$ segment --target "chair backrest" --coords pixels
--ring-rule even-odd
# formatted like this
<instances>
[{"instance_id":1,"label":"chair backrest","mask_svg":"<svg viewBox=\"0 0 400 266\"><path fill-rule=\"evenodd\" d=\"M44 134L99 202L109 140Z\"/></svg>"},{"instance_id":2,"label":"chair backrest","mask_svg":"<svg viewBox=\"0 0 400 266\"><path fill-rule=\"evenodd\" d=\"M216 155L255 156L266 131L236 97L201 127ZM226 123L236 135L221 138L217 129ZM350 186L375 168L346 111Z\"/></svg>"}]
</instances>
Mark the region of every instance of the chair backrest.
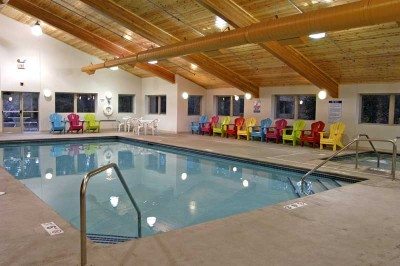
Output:
<instances>
[{"instance_id":1,"label":"chair backrest","mask_svg":"<svg viewBox=\"0 0 400 266\"><path fill-rule=\"evenodd\" d=\"M56 113L54 113L49 116L50 122L52 122L53 126L62 126L63 124L63 118L60 114Z\"/></svg>"},{"instance_id":2,"label":"chair backrest","mask_svg":"<svg viewBox=\"0 0 400 266\"><path fill-rule=\"evenodd\" d=\"M96 118L94 114L85 114L84 116L84 120L87 121L88 121L89 125L93 125L96 124Z\"/></svg>"},{"instance_id":3,"label":"chair backrest","mask_svg":"<svg viewBox=\"0 0 400 266\"><path fill-rule=\"evenodd\" d=\"M67 118L69 121L71 125L79 125L79 115L72 113L68 115Z\"/></svg>"},{"instance_id":4,"label":"chair backrest","mask_svg":"<svg viewBox=\"0 0 400 266\"><path fill-rule=\"evenodd\" d=\"M294 137L295 135L298 139L299 138L301 134L301 129L302 131L305 127L306 123L304 120L296 120L295 122L294 120L293 127L293 132L292 130Z\"/></svg>"},{"instance_id":5,"label":"chair backrest","mask_svg":"<svg viewBox=\"0 0 400 266\"><path fill-rule=\"evenodd\" d=\"M217 124L219 120L219 116L212 116L211 121L210 122L212 126L216 125Z\"/></svg>"},{"instance_id":6,"label":"chair backrest","mask_svg":"<svg viewBox=\"0 0 400 266\"><path fill-rule=\"evenodd\" d=\"M248 118L244 121L246 122L246 127L252 127L256 125L256 118L252 117Z\"/></svg>"},{"instance_id":7,"label":"chair backrest","mask_svg":"<svg viewBox=\"0 0 400 266\"><path fill-rule=\"evenodd\" d=\"M345 124L341 122L337 122L335 123L330 125L330 127L329 138L336 139L340 139L342 136L345 130Z\"/></svg>"},{"instance_id":8,"label":"chair backrest","mask_svg":"<svg viewBox=\"0 0 400 266\"><path fill-rule=\"evenodd\" d=\"M242 117L239 117L235 119L234 122L235 126L239 129L244 125L245 121L246 120Z\"/></svg>"},{"instance_id":9,"label":"chair backrest","mask_svg":"<svg viewBox=\"0 0 400 266\"><path fill-rule=\"evenodd\" d=\"M221 122L221 126L224 125L228 125L229 124L231 119L230 116L227 116L223 117L223 118Z\"/></svg>"},{"instance_id":10,"label":"chair backrest","mask_svg":"<svg viewBox=\"0 0 400 266\"><path fill-rule=\"evenodd\" d=\"M311 124L311 133L312 135L316 135L320 132L322 132L325 126L325 123L321 121L318 121Z\"/></svg>"},{"instance_id":11,"label":"chair backrest","mask_svg":"<svg viewBox=\"0 0 400 266\"><path fill-rule=\"evenodd\" d=\"M286 126L287 128L287 121L285 119L282 119L275 121L275 126L277 130L281 130L285 128Z\"/></svg>"},{"instance_id":12,"label":"chair backrest","mask_svg":"<svg viewBox=\"0 0 400 266\"><path fill-rule=\"evenodd\" d=\"M263 130L264 129L271 126L272 122L273 121L269 118L267 118L260 121L260 126Z\"/></svg>"},{"instance_id":13,"label":"chair backrest","mask_svg":"<svg viewBox=\"0 0 400 266\"><path fill-rule=\"evenodd\" d=\"M206 115L202 115L199 119L199 123L202 123L200 124L208 122L208 116Z\"/></svg>"},{"instance_id":14,"label":"chair backrest","mask_svg":"<svg viewBox=\"0 0 400 266\"><path fill-rule=\"evenodd\" d=\"M156 128L157 128L159 123L159 119L155 119L150 123L151 127Z\"/></svg>"}]
</instances>

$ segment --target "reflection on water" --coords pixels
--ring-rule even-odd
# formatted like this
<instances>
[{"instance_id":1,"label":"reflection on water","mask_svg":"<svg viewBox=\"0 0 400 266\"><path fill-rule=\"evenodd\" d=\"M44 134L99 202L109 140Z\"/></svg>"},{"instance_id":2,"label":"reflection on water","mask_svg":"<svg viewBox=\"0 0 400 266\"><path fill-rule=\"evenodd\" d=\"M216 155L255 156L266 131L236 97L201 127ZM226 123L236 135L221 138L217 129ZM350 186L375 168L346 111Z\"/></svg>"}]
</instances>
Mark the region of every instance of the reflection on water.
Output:
<instances>
[{"instance_id":1,"label":"reflection on water","mask_svg":"<svg viewBox=\"0 0 400 266\"><path fill-rule=\"evenodd\" d=\"M70 223L79 229L79 187L84 174L91 170L111 162L117 163L142 212L143 220L143 235L149 235L232 215L295 198L303 195L298 182L302 174L285 170L258 166L204 156L162 148L156 149L146 146L114 141L82 141L78 144L59 142L55 145L44 144L40 145L26 144L7 146L0 146L0 154L4 168L22 182ZM88 187L87 202L88 232L92 233L125 236L137 236L136 215L129 200L113 170L109 170L92 178ZM343 182L320 177L311 180L306 187L306 192L310 194L347 184Z\"/></svg>"}]
</instances>

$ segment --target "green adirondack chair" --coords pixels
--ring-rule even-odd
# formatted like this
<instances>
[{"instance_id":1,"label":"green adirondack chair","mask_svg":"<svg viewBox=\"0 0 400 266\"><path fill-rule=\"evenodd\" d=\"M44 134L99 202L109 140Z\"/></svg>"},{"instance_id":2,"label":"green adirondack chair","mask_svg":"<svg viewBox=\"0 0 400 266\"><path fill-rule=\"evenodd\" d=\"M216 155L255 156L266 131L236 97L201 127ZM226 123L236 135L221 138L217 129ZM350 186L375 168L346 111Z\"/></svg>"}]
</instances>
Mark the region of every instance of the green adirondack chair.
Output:
<instances>
[{"instance_id":1,"label":"green adirondack chair","mask_svg":"<svg viewBox=\"0 0 400 266\"><path fill-rule=\"evenodd\" d=\"M283 129L283 134L282 136L283 144L285 144L285 141L292 141L293 146L295 146L298 141L300 143L301 130L303 130L304 129L306 124L304 120L296 120L293 124L293 128L287 128Z\"/></svg>"},{"instance_id":2,"label":"green adirondack chair","mask_svg":"<svg viewBox=\"0 0 400 266\"><path fill-rule=\"evenodd\" d=\"M220 134L222 138L223 137L224 137L226 132L226 128L227 126L230 122L230 117L228 116L222 118L221 122L220 122L213 127L213 137L216 134Z\"/></svg>"},{"instance_id":3,"label":"green adirondack chair","mask_svg":"<svg viewBox=\"0 0 400 266\"><path fill-rule=\"evenodd\" d=\"M94 114L86 114L84 117L85 125L86 123L85 131L89 131L96 132L94 131L100 132L100 121L98 120L96 120L96 118Z\"/></svg>"}]
</instances>

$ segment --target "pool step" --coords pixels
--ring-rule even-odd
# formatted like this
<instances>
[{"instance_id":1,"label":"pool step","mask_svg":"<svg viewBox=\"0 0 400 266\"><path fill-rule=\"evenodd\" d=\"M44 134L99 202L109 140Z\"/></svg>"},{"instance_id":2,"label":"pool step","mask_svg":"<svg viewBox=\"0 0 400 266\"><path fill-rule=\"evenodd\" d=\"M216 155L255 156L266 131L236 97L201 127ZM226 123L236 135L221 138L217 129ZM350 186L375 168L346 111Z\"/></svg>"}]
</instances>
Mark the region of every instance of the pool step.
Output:
<instances>
[{"instance_id":1,"label":"pool step","mask_svg":"<svg viewBox=\"0 0 400 266\"><path fill-rule=\"evenodd\" d=\"M318 179L319 182L324 185L327 189L331 189L336 188L342 186L339 183L333 180L329 179Z\"/></svg>"},{"instance_id":2,"label":"pool step","mask_svg":"<svg viewBox=\"0 0 400 266\"><path fill-rule=\"evenodd\" d=\"M135 239L138 237L124 236L111 235L99 234L87 234L87 236L91 241L95 243L106 244L115 244L120 243L131 240L131 239Z\"/></svg>"}]
</instances>

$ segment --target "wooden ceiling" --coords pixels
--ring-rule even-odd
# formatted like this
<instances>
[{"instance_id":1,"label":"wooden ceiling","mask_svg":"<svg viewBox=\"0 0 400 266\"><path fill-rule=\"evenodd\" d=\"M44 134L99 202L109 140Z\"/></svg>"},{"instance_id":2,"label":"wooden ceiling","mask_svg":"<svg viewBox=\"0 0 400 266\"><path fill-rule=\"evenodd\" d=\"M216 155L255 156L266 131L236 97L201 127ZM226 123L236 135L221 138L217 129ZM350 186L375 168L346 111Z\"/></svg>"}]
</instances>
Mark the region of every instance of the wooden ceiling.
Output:
<instances>
[{"instance_id":1,"label":"wooden ceiling","mask_svg":"<svg viewBox=\"0 0 400 266\"><path fill-rule=\"evenodd\" d=\"M387 82L400 81L400 23L388 23L386 24L337 32L329 32L326 38L319 40L307 40L303 43L294 43L290 46L299 52L330 77L339 83ZM215 26L216 15L194 0L113 0L114 3L141 17L177 39L182 40L191 39L222 31ZM205 53L205 58L228 69L233 76L240 76L243 82L256 86L292 85L311 84L308 80L258 45L252 44ZM134 53L163 45L159 41L146 39L97 10L77 0L32 0L31 2L51 13ZM352 2L348 0L318 1L313 5L311 1L285 0L235 0L233 1L257 20L266 20L292 15L317 9ZM220 71L216 71L210 67L195 67L192 58L184 57L158 61L157 66L169 72L176 73L207 88L231 87L232 83L227 82L226 75L219 75ZM91 44L47 24L42 23L45 33L78 49L104 60L115 58L115 54L100 49ZM8 5L2 9L1 13L23 23L32 25L36 19ZM155 74L142 68L125 65L125 70L139 77L149 77ZM126 40L126 35L130 36L133 40ZM228 25L229 29L233 29L233 25Z\"/></svg>"}]
</instances>

